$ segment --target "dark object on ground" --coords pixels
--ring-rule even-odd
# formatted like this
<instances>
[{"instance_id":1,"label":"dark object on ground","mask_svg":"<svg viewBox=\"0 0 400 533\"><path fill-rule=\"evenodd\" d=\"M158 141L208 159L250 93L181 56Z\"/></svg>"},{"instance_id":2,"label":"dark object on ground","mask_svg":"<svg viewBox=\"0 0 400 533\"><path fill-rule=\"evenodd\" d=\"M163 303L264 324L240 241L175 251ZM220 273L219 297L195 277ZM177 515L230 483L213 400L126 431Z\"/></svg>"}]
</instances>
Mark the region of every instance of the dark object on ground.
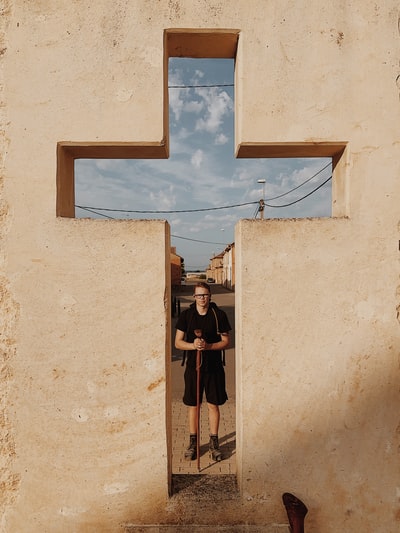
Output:
<instances>
[{"instance_id":1,"label":"dark object on ground","mask_svg":"<svg viewBox=\"0 0 400 533\"><path fill-rule=\"evenodd\" d=\"M283 493L282 498L288 516L291 532L292 533L304 533L304 520L308 510L304 503L299 499L295 496L289 493Z\"/></svg>"}]
</instances>

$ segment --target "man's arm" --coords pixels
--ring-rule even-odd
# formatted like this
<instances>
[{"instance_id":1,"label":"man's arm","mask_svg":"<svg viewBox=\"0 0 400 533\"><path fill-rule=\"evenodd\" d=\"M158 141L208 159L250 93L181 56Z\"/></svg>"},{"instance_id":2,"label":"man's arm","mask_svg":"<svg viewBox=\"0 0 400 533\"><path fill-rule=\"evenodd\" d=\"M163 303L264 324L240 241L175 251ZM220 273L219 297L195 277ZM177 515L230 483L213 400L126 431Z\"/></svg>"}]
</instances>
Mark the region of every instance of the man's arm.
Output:
<instances>
[{"instance_id":1,"label":"man's arm","mask_svg":"<svg viewBox=\"0 0 400 533\"><path fill-rule=\"evenodd\" d=\"M221 339L220 341L212 343L206 343L204 350L223 350L229 347L229 333L227 332L225 333L220 333Z\"/></svg>"},{"instance_id":2,"label":"man's arm","mask_svg":"<svg viewBox=\"0 0 400 533\"><path fill-rule=\"evenodd\" d=\"M205 350L221 350L226 349L229 345L229 332L225 333L220 333L221 340L217 342L211 343L205 343L203 347L198 349ZM184 340L185 333L177 328L175 338L175 348L182 350L196 350L196 347L194 343L190 343Z\"/></svg>"},{"instance_id":3,"label":"man's arm","mask_svg":"<svg viewBox=\"0 0 400 533\"><path fill-rule=\"evenodd\" d=\"M188 350L195 350L194 343L190 343L184 340L185 332L182 331L178 329L176 330L175 341L175 348L185 351Z\"/></svg>"}]
</instances>

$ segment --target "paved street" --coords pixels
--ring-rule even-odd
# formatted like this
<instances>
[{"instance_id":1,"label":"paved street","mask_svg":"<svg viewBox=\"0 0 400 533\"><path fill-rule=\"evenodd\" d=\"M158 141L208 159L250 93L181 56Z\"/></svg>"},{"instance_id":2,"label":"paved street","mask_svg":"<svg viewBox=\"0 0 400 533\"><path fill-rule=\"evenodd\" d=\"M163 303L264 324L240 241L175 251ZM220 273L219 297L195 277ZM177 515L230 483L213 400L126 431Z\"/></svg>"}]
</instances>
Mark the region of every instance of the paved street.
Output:
<instances>
[{"instance_id":1,"label":"paved street","mask_svg":"<svg viewBox=\"0 0 400 533\"><path fill-rule=\"evenodd\" d=\"M201 451L200 468L200 473L216 475L221 474L236 474L236 455L235 410L235 361L234 348L235 344L234 331L235 327L234 318L234 293L218 285L211 284L211 288L213 301L227 313L232 328L230 348L226 352L226 365L225 369L228 400L225 405L221 406L221 419L219 435L220 446L224 458L221 462L215 463L208 458L208 444L209 436L207 406L203 405L201 411L201 436L200 447ZM187 408L182 404L183 388L183 375L184 369L181 365L182 353L173 347L172 352L172 450L173 457L172 462L172 474L198 474L197 461L188 462L184 460L184 451L188 444ZM193 296L193 283L188 282L187 286L182 286L179 292L173 292L173 297L180 301L181 312L194 301ZM173 331L172 340L175 335L175 325L177 317L172 320Z\"/></svg>"}]
</instances>

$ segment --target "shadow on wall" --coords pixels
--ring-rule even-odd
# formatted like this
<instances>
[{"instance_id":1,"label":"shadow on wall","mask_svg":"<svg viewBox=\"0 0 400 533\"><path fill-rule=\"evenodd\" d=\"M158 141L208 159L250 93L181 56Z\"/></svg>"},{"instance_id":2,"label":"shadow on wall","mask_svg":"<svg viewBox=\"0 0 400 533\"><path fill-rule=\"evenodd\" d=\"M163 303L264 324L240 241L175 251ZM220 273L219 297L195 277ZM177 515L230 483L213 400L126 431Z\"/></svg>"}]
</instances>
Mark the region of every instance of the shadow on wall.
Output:
<instances>
[{"instance_id":1,"label":"shadow on wall","mask_svg":"<svg viewBox=\"0 0 400 533\"><path fill-rule=\"evenodd\" d=\"M388 498L387 480L393 479L393 467L400 444L400 428L397 408L400 379L395 360L395 352L400 353L400 347L391 347L390 351L373 356L359 355L348 360L346 370L340 386L337 377L332 385L331 401L325 412L317 409L321 403L318 394L322 391L316 386L305 400L309 407L304 407L304 390L301 395L292 390L288 393L288 404L282 403L283 397L279 397L280 405L270 405L263 420L257 419L257 425L266 427L270 425L270 415L277 409L285 419L285 411L299 412L299 424L288 435L286 447L282 447L282 439L278 439L279 450L274 448L274 434L266 444L266 453L254 467L267 494L271 494L271 479L280 479L282 491L289 490L294 492L307 503L309 512L307 519L312 531L337 532L339 526L341 531L362 531L366 533L376 533L376 524L381 524L381 531L394 532L393 524L400 528L400 516L394 504L394 497ZM380 372L371 373L368 380L363 375L363 370L374 361L385 361L386 365L376 365ZM301 412L315 408L315 417L307 426L301 423ZM309 488L311 479L318 480L312 490L302 491L303 479ZM278 497L280 491L275 488L273 499ZM325 391L330 387L327 379L324 383ZM251 442L247 436L246 445L251 447ZM392 456L392 460L387 462L388 454ZM296 465L294 470L287 465ZM383 391L382 384L388 384ZM329 492L322 490L328 486ZM366 523L366 515L371 525Z\"/></svg>"}]
</instances>

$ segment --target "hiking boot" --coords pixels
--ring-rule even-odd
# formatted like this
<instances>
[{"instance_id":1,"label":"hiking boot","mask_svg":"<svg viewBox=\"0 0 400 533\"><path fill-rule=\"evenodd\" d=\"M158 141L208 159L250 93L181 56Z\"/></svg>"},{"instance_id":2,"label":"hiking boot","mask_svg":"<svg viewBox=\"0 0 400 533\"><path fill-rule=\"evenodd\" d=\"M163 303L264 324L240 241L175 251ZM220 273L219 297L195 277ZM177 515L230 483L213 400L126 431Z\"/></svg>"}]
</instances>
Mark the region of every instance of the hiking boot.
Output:
<instances>
[{"instance_id":1,"label":"hiking boot","mask_svg":"<svg viewBox=\"0 0 400 533\"><path fill-rule=\"evenodd\" d=\"M221 461L222 459L222 454L219 447L218 436L216 435L210 435L209 450L209 454L211 459L215 461Z\"/></svg>"},{"instance_id":2,"label":"hiking boot","mask_svg":"<svg viewBox=\"0 0 400 533\"><path fill-rule=\"evenodd\" d=\"M190 461L197 459L197 435L195 434L191 434L190 436L190 440L189 445L185 452L184 456L185 460Z\"/></svg>"}]
</instances>

